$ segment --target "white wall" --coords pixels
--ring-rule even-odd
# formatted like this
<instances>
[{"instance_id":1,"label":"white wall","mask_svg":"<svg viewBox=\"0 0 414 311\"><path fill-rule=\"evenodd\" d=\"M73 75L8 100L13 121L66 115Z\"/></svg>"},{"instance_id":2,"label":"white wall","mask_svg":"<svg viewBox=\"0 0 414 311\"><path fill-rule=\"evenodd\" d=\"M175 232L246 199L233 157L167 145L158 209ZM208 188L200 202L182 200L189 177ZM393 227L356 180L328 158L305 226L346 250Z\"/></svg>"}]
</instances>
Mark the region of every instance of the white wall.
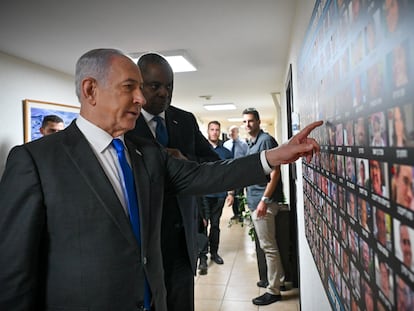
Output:
<instances>
[{"instance_id":1,"label":"white wall","mask_svg":"<svg viewBox=\"0 0 414 311\"><path fill-rule=\"evenodd\" d=\"M0 122L1 126L0 135L0 176L2 175L7 155L12 147L23 143L23 100L28 99L80 106L75 93L74 78L70 76L8 55L0 52Z\"/></svg>"},{"instance_id":2,"label":"white wall","mask_svg":"<svg viewBox=\"0 0 414 311\"><path fill-rule=\"evenodd\" d=\"M297 172L299 177L297 181L297 205L299 252L300 276L300 292L301 310L312 311L318 311L331 310L331 308L318 272L305 235L303 197L302 168L299 160L296 164ZM286 72L285 76L287 77L290 62L292 66L293 102L295 108L298 104L297 75L297 61L312 13L315 3L313 0L297 0L297 10L295 19L292 25L292 38L290 50L289 60L287 64ZM286 116L286 104L282 106L282 116ZM287 132L283 132L283 141L287 140ZM282 93L283 97L282 102L286 103L285 93ZM283 124L283 129L287 128L287 124ZM287 123L285 117L283 122ZM302 127L306 124L301 124Z\"/></svg>"}]
</instances>

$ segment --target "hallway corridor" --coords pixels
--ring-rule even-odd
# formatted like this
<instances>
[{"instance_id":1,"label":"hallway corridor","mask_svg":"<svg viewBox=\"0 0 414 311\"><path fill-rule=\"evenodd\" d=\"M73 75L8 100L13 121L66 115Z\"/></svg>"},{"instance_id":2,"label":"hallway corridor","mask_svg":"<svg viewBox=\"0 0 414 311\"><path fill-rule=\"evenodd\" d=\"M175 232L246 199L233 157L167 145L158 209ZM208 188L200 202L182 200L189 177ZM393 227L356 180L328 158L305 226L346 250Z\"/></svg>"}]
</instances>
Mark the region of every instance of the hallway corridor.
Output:
<instances>
[{"instance_id":1,"label":"hallway corridor","mask_svg":"<svg viewBox=\"0 0 414 311\"><path fill-rule=\"evenodd\" d=\"M225 206L221 220L221 232L219 252L224 261L224 265L218 265L208 260L208 275L197 275L195 278L195 311L263 311L267 310L288 311L299 311L299 294L298 289L294 289L282 292L283 300L269 305L259 307L252 304L251 300L256 297L264 293L265 289L257 287L258 275L254 244L251 240L248 234L248 228L246 225L242 228L239 223L234 223L230 228L228 225L232 212L230 207ZM290 288L289 282L286 288Z\"/></svg>"}]
</instances>

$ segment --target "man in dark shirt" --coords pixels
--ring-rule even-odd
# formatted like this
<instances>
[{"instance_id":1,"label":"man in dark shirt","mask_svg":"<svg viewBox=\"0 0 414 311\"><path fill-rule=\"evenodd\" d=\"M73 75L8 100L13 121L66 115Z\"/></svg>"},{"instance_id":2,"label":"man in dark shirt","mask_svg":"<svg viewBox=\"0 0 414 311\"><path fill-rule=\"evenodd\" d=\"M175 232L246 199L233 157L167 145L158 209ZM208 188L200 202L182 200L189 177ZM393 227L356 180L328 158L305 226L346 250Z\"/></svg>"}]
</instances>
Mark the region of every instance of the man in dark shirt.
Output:
<instances>
[{"instance_id":1,"label":"man in dark shirt","mask_svg":"<svg viewBox=\"0 0 414 311\"><path fill-rule=\"evenodd\" d=\"M200 262L199 266L200 274L207 274L207 260L208 246L210 249L211 259L217 264L223 264L224 262L220 255L218 253L220 234L220 219L222 214L223 206L228 192L220 192L203 196L201 199L201 214L203 226L203 232L207 237L207 227L210 222L210 230L208 237L209 243L200 251ZM221 131L221 127L219 121L212 121L208 123L208 140L214 150L222 160L234 158L232 154L228 149L227 150L219 139ZM233 194L229 194L229 200L233 201Z\"/></svg>"}]
</instances>

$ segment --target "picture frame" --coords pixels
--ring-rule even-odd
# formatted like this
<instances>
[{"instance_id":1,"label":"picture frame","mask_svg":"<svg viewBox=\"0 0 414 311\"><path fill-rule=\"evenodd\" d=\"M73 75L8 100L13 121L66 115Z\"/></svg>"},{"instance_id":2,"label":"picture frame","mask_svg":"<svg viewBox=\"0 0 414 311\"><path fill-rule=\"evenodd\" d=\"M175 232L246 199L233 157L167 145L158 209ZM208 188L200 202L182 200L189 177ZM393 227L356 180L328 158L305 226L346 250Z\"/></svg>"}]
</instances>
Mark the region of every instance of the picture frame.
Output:
<instances>
[{"instance_id":1,"label":"picture frame","mask_svg":"<svg viewBox=\"0 0 414 311\"><path fill-rule=\"evenodd\" d=\"M25 143L42 137L42 135L40 132L40 128L42 124L43 118L48 115L56 115L63 119L65 128L78 116L80 111L80 107L63 104L27 99L23 99L23 109L24 141Z\"/></svg>"}]
</instances>

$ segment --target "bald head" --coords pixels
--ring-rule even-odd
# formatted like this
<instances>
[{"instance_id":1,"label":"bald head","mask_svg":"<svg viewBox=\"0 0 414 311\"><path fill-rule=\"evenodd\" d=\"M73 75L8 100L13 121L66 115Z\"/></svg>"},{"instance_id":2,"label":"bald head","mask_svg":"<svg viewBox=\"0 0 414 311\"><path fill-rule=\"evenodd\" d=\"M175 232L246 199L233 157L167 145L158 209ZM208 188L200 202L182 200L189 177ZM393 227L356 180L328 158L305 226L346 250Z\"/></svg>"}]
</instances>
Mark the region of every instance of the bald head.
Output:
<instances>
[{"instance_id":1,"label":"bald head","mask_svg":"<svg viewBox=\"0 0 414 311\"><path fill-rule=\"evenodd\" d=\"M229 128L229 135L228 133L229 138L233 140L237 140L239 137L239 127L234 125Z\"/></svg>"}]
</instances>

